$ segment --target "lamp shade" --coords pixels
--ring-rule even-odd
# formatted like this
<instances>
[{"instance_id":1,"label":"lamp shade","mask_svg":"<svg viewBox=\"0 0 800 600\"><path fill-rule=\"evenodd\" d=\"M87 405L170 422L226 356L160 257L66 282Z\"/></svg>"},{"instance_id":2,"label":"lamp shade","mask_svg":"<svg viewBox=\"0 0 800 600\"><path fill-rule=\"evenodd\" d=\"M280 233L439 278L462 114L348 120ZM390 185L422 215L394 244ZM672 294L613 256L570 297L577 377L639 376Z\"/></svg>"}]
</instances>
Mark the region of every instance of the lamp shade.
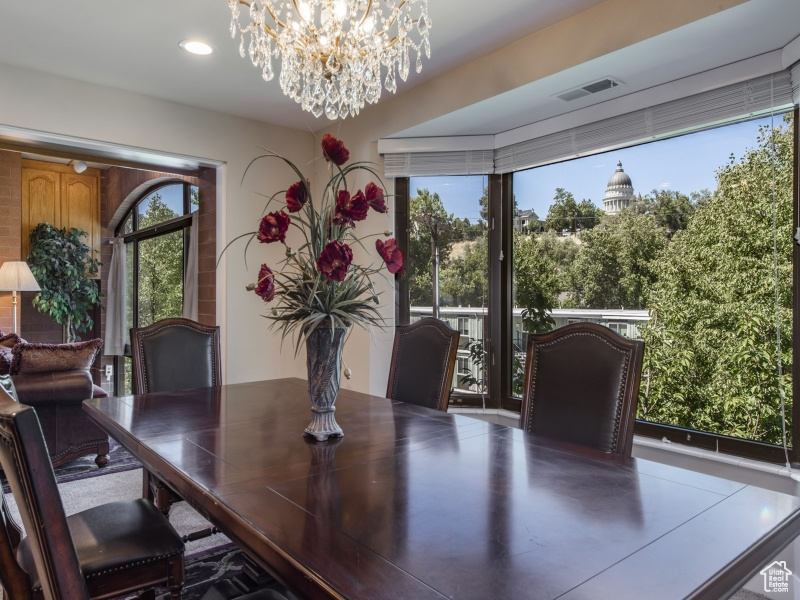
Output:
<instances>
[{"instance_id":1,"label":"lamp shade","mask_svg":"<svg viewBox=\"0 0 800 600\"><path fill-rule=\"evenodd\" d=\"M26 262L22 261L7 261L0 266L0 291L39 291L41 289Z\"/></svg>"}]
</instances>

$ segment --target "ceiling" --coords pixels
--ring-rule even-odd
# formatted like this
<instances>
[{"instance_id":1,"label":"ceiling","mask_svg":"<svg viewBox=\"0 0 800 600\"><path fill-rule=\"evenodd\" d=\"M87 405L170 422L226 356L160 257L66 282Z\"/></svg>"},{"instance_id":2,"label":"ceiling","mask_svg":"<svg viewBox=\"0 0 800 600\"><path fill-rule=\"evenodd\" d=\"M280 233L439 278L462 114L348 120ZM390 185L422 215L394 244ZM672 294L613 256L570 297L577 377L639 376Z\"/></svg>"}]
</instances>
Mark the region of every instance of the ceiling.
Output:
<instances>
[{"instance_id":1,"label":"ceiling","mask_svg":"<svg viewBox=\"0 0 800 600\"><path fill-rule=\"evenodd\" d=\"M228 31L230 15L226 0L44 0L37 2L3 2L0 6L0 62L298 129L316 130L329 124L326 118L316 119L283 95L276 80L266 84L256 69L238 55L238 41L231 40ZM782 47L800 33L800 0L751 0L739 6L455 112L395 135L407 136L493 134ZM429 0L432 54L420 74L411 73L407 82L398 83L398 94L501 47L601 3L601 0ZM553 98L554 94L609 74L626 85L569 103ZM203 39L217 50L207 58L190 55L177 47L181 39Z\"/></svg>"}]
</instances>

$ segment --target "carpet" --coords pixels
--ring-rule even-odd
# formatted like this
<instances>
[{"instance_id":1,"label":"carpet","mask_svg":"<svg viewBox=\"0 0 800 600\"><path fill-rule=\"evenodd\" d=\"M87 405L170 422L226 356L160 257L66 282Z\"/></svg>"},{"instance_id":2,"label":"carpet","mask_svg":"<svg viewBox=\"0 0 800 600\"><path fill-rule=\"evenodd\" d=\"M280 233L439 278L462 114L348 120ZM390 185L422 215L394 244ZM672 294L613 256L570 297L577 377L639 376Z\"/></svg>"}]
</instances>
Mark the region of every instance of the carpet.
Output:
<instances>
[{"instance_id":1,"label":"carpet","mask_svg":"<svg viewBox=\"0 0 800 600\"><path fill-rule=\"evenodd\" d=\"M241 550L233 544L186 557L185 570L185 581L181 600L201 600L204 594L218 581L225 579L232 579L241 574L245 561L245 557ZM257 589L272 589L286 596L288 600L295 600L293 596L277 582L274 581ZM157 600L168 600L169 596L167 588L156 588L156 594ZM125 599L134 598L134 595Z\"/></svg>"},{"instance_id":2,"label":"carpet","mask_svg":"<svg viewBox=\"0 0 800 600\"><path fill-rule=\"evenodd\" d=\"M103 475L108 475L141 468L141 463L115 440L109 437L109 463L104 467L98 467L94 461L95 455L87 455L54 468L55 477L58 484L71 482ZM0 469L0 480L4 493L10 493L10 489L4 475Z\"/></svg>"},{"instance_id":3,"label":"carpet","mask_svg":"<svg viewBox=\"0 0 800 600\"><path fill-rule=\"evenodd\" d=\"M141 467L141 463L115 440L109 437L109 463L104 467L98 467L95 462L96 454L84 456L55 468L56 479L58 483L64 483L81 479L131 470Z\"/></svg>"}]
</instances>

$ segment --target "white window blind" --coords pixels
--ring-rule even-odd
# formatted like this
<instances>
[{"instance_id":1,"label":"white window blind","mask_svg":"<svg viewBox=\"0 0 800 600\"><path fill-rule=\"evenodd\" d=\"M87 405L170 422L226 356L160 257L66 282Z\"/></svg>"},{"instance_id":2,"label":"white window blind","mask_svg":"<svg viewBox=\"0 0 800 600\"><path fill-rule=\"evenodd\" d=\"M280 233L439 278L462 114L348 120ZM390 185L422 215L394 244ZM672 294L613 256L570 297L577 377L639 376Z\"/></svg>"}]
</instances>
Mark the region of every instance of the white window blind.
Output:
<instances>
[{"instance_id":1,"label":"white window blind","mask_svg":"<svg viewBox=\"0 0 800 600\"><path fill-rule=\"evenodd\" d=\"M792 103L792 90L794 81L795 104L797 103L800 83L800 71L795 64L791 73L784 71L727 86L593 123L504 147L495 150L495 173L511 172L643 142L667 137L677 134L759 116L772 110L788 108Z\"/></svg>"},{"instance_id":2,"label":"white window blind","mask_svg":"<svg viewBox=\"0 0 800 600\"><path fill-rule=\"evenodd\" d=\"M420 176L490 174L494 172L494 152L490 150L470 150L468 151L429 152L413 153L409 152L385 154L384 159L384 169L386 178Z\"/></svg>"},{"instance_id":3,"label":"white window blind","mask_svg":"<svg viewBox=\"0 0 800 600\"><path fill-rule=\"evenodd\" d=\"M647 108L493 150L388 153L384 155L386 177L396 177L506 173L672 136L679 134L757 117L775 110L782 110L800 102L800 63L796 63L791 69L726 86Z\"/></svg>"}]
</instances>

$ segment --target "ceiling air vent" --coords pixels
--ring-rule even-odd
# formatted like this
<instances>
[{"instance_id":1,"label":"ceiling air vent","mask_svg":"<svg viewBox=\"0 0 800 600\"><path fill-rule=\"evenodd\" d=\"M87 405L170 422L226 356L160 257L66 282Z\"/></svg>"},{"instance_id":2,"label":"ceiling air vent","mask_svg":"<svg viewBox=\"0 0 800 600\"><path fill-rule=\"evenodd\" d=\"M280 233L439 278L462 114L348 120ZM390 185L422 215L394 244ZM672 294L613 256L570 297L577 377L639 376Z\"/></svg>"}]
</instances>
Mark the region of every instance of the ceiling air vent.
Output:
<instances>
[{"instance_id":1,"label":"ceiling air vent","mask_svg":"<svg viewBox=\"0 0 800 600\"><path fill-rule=\"evenodd\" d=\"M566 101L571 101L599 92L619 86L622 82L616 79L609 77L592 82L583 85L556 95L557 98Z\"/></svg>"}]
</instances>

